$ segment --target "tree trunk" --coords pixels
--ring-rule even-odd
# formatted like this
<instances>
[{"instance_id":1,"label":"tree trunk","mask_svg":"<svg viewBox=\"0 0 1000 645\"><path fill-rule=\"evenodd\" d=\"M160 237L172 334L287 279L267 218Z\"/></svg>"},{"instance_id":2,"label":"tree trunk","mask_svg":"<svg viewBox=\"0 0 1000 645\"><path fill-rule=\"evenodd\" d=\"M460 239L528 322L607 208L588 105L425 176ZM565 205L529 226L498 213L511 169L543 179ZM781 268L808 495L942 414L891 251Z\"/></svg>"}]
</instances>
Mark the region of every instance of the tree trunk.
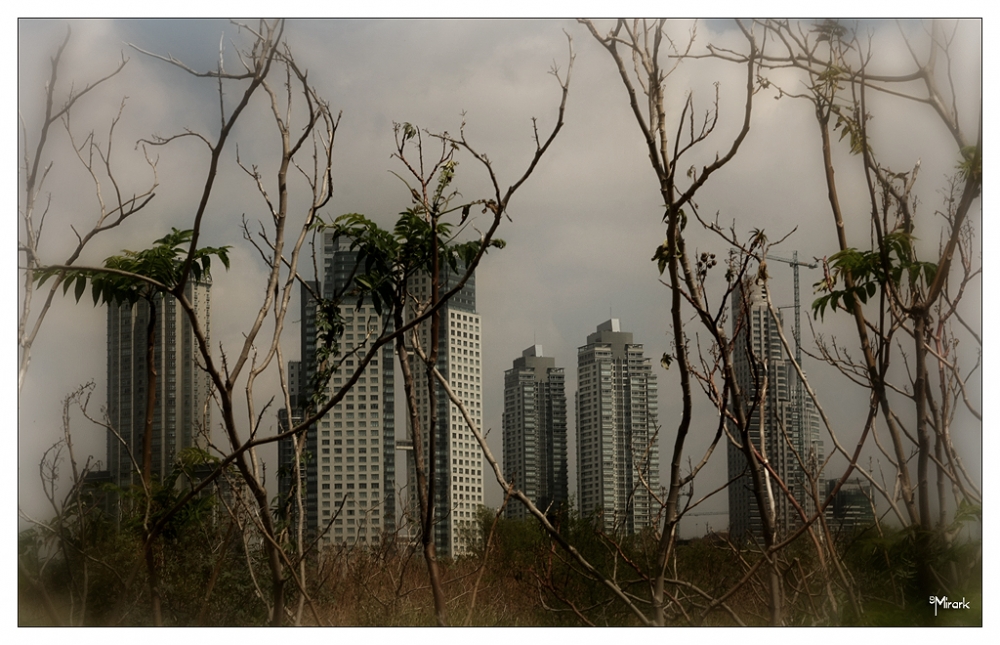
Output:
<instances>
[{"instance_id":1,"label":"tree trunk","mask_svg":"<svg viewBox=\"0 0 1000 645\"><path fill-rule=\"evenodd\" d=\"M688 368L686 342L683 331L681 281L678 264L679 260L680 214L678 208L670 208L668 214L668 267L671 308L671 322L673 329L673 347L680 377L682 400L682 412L673 449L670 471L670 481L666 503L664 525L658 547L653 594L653 623L659 626L665 625L665 588L664 581L669 556L673 548L676 535L676 513L680 492L681 470L684 445L691 423L693 403L691 393L690 373ZM661 193L668 204L673 198L673 192L669 183L664 178Z\"/></svg>"},{"instance_id":2,"label":"tree trunk","mask_svg":"<svg viewBox=\"0 0 1000 645\"><path fill-rule=\"evenodd\" d=\"M146 497L146 509L143 527L144 554L148 575L154 624L162 627L161 600L158 587L158 577L152 543L148 540L149 534L149 513L152 503L152 429L156 403L157 374L155 363L155 332L157 313L155 295L147 298L149 317L147 325L146 360L147 391L143 441L142 481Z\"/></svg>"},{"instance_id":3,"label":"tree trunk","mask_svg":"<svg viewBox=\"0 0 1000 645\"><path fill-rule=\"evenodd\" d=\"M917 593L925 595L933 593L936 582L933 570L933 523L930 506L929 464L931 445L928 426L926 386L928 378L927 367L926 330L926 315L924 311L915 311L914 316L915 366L916 376L913 386L917 417L918 460L917 467L917 499L920 519L917 536L917 586Z\"/></svg>"},{"instance_id":4,"label":"tree trunk","mask_svg":"<svg viewBox=\"0 0 1000 645\"><path fill-rule=\"evenodd\" d=\"M439 626L446 626L446 606L436 562L436 547L433 532L433 514L437 481L437 452L438 448L436 440L437 430L437 384L433 374L437 362L439 347L440 311L436 309L432 312L430 338L431 348L426 367L426 379L429 411L427 432L429 440L428 457L428 500L427 519L424 531L424 547L434 596L435 614ZM431 251L432 255L431 298L431 306L436 306L440 298L440 281L439 248L437 232L437 216L431 213Z\"/></svg>"},{"instance_id":5,"label":"tree trunk","mask_svg":"<svg viewBox=\"0 0 1000 645\"><path fill-rule=\"evenodd\" d=\"M445 625L445 603L436 556L436 551L433 536L433 489L425 469L421 427L417 405L412 367L408 350L405 345L404 335L400 335L396 341L396 352L400 361L408 412L410 419L411 439L413 446L413 455L416 477L417 497L422 549L435 604L435 616L439 626ZM403 318L402 311L404 300L400 297L394 305L394 320L397 330L403 326ZM429 428L430 438L434 433ZM428 381L432 386L434 381Z\"/></svg>"}]
</instances>

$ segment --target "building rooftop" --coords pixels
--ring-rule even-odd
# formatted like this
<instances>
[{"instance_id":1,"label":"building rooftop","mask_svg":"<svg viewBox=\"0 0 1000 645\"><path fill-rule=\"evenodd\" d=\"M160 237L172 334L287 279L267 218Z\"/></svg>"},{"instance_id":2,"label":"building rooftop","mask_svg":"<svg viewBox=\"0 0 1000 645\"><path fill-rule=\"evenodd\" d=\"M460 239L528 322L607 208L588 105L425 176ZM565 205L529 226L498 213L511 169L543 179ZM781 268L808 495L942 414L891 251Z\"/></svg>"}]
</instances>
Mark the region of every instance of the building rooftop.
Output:
<instances>
[{"instance_id":1,"label":"building rooftop","mask_svg":"<svg viewBox=\"0 0 1000 645\"><path fill-rule=\"evenodd\" d=\"M616 332L620 332L620 320L616 318L612 318L607 321L600 324L597 328L597 332L605 331Z\"/></svg>"}]
</instances>

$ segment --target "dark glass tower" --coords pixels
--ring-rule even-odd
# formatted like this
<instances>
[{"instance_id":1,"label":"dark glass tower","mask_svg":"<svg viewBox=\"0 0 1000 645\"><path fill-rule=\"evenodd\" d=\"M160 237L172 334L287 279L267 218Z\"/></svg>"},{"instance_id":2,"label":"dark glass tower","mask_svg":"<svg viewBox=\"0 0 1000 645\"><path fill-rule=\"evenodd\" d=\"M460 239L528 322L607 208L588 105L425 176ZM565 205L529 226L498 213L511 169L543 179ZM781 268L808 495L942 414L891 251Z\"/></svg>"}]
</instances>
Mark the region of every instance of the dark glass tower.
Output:
<instances>
[{"instance_id":1,"label":"dark glass tower","mask_svg":"<svg viewBox=\"0 0 1000 645\"><path fill-rule=\"evenodd\" d=\"M555 512L565 505L568 497L567 466L567 425L564 369L555 365L555 358L543 356L541 345L534 345L523 351L522 357L514 360L513 367L505 372L503 431L504 476L523 491L536 506L543 511ZM529 515L523 504L513 501L506 507L506 517L521 520Z\"/></svg>"},{"instance_id":2,"label":"dark glass tower","mask_svg":"<svg viewBox=\"0 0 1000 645\"><path fill-rule=\"evenodd\" d=\"M735 339L733 365L745 412L749 419L749 437L757 451L766 458L806 513L812 513L814 508L804 465L808 469L816 469L823 459L823 445L819 435L819 419L811 399L806 394L793 364L783 349L779 331L783 323L779 312L777 318L771 314L765 298L757 287L746 284L737 291L733 300L733 332ZM745 457L740 448L728 442L728 455L730 536L735 540L748 539L751 534L760 539L763 535L761 516L754 495ZM776 483L772 482L775 523L779 535L786 533L797 525L799 515L794 506ZM764 395L758 406L753 404L762 390Z\"/></svg>"},{"instance_id":3,"label":"dark glass tower","mask_svg":"<svg viewBox=\"0 0 1000 645\"><path fill-rule=\"evenodd\" d=\"M152 479L161 480L170 473L182 450L189 447L207 445L202 436L211 428L210 379L197 365L199 351L193 327L175 297L162 295L155 298L154 366L156 374L156 397L152 426ZM136 304L109 305L107 328L108 365L107 411L110 428L107 437L108 468L113 482L120 487L126 488L141 481L137 466L141 466L148 389L147 362L147 327L150 315L150 303L140 299ZM185 292L207 337L210 332L210 284L188 282Z\"/></svg>"}]
</instances>

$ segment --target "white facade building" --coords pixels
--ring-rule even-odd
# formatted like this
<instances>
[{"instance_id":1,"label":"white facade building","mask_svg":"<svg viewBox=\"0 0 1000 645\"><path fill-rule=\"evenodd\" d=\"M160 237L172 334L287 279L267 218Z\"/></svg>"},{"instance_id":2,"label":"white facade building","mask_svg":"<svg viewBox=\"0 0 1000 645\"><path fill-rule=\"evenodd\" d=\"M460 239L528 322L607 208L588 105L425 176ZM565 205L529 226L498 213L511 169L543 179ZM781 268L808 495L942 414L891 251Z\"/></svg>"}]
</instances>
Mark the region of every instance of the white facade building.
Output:
<instances>
[{"instance_id":1,"label":"white facade building","mask_svg":"<svg viewBox=\"0 0 1000 645\"><path fill-rule=\"evenodd\" d=\"M619 319L611 319L598 326L596 332L588 336L586 345L578 349L577 435L578 488L581 514L600 513L604 530L633 534L653 524L659 515L651 491L659 495L659 464L657 438L658 419L656 378L641 344L633 344L633 333L620 331Z\"/></svg>"},{"instance_id":2,"label":"white facade building","mask_svg":"<svg viewBox=\"0 0 1000 645\"><path fill-rule=\"evenodd\" d=\"M483 504L483 461L482 451L458 407L451 402L443 388L435 384L436 406L434 480L434 535L437 552L440 557L455 557L467 553L475 538L475 520L478 508ZM475 281L472 275L462 289L440 310L439 349L437 367L468 412L474 423L482 429L482 320L475 307ZM430 404L424 365L411 350L411 366L414 372L425 468L429 475L432 465L427 458L429 447ZM419 520L414 453L409 451L407 460L408 506L403 512L413 521L413 536L419 529ZM430 302L431 281L428 275L419 275L410 280L409 292L419 301ZM429 354L431 323L429 319L417 327L420 346ZM440 293L444 293L456 284L459 277L451 273L446 268L442 270ZM412 345L408 335L407 346Z\"/></svg>"},{"instance_id":3,"label":"white facade building","mask_svg":"<svg viewBox=\"0 0 1000 645\"><path fill-rule=\"evenodd\" d=\"M395 483L394 367L392 343L388 343L379 350L344 398L303 435L299 463L299 481L302 488L307 531L314 535L322 532L321 544L376 544L383 539L394 539L396 510ZM353 277L359 273L357 252L350 250L348 240L335 241L331 232L326 232L323 246L324 280L320 292L324 299L342 298L337 310L344 327L332 373L319 394L315 393L320 325L318 304L307 288L302 287L302 360L289 363L289 384L293 420L298 422L311 407L324 403L350 379L374 340L382 333L383 326L392 323L379 315L367 299L359 309L357 296L351 296ZM279 492L291 515L297 512L292 495L295 447L291 438L279 442ZM278 415L283 430L287 427L287 410Z\"/></svg>"}]
</instances>

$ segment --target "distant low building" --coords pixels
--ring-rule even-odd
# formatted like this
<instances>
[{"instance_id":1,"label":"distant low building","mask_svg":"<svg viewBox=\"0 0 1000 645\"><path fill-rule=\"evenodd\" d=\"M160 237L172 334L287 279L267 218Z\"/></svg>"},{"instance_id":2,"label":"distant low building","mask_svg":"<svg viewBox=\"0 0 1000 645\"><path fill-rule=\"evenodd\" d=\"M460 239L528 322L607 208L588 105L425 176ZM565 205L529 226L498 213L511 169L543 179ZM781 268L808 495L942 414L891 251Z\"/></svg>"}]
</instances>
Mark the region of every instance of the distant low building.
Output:
<instances>
[{"instance_id":1,"label":"distant low building","mask_svg":"<svg viewBox=\"0 0 1000 645\"><path fill-rule=\"evenodd\" d=\"M857 529L873 525L875 521L875 500L871 483L861 478L846 480L827 507L825 513L827 523L834 536L853 533ZM828 498L839 480L835 479L826 480L825 494Z\"/></svg>"}]
</instances>

